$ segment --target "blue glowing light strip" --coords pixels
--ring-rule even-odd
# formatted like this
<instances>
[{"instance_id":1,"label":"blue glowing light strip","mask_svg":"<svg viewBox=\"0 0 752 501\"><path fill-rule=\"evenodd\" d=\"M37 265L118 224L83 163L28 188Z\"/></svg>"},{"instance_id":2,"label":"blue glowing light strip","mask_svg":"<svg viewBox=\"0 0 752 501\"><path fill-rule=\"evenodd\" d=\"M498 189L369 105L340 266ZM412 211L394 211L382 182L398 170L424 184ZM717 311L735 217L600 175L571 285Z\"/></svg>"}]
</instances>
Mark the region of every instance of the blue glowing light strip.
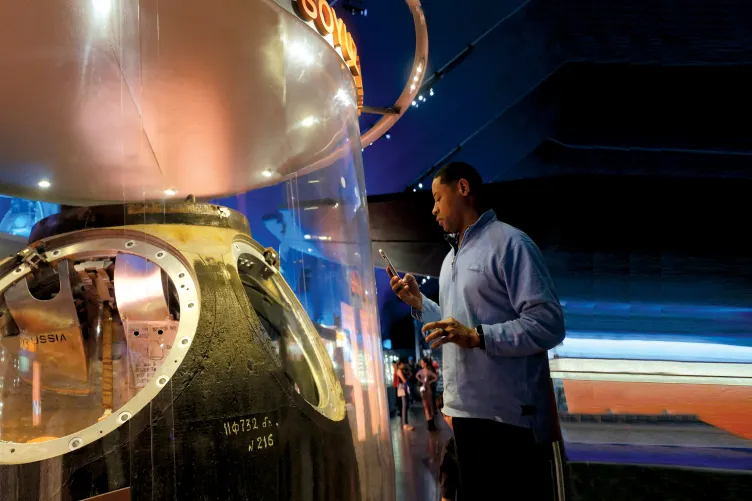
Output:
<instances>
[{"instance_id":1,"label":"blue glowing light strip","mask_svg":"<svg viewBox=\"0 0 752 501\"><path fill-rule=\"evenodd\" d=\"M632 303L599 301L590 301L574 299L561 299L561 303L565 313L578 315L611 316L628 316L697 319L718 319L743 316L752 319L752 308L705 305L673 304L661 304L636 302Z\"/></svg>"},{"instance_id":2,"label":"blue glowing light strip","mask_svg":"<svg viewBox=\"0 0 752 501\"><path fill-rule=\"evenodd\" d=\"M620 359L677 361L696 362L752 363L752 347L706 342L671 341L659 340L629 339L626 334L624 339L602 339L595 337L593 333L572 331L568 333L568 337L558 346L549 352L549 357L570 358Z\"/></svg>"}]
</instances>

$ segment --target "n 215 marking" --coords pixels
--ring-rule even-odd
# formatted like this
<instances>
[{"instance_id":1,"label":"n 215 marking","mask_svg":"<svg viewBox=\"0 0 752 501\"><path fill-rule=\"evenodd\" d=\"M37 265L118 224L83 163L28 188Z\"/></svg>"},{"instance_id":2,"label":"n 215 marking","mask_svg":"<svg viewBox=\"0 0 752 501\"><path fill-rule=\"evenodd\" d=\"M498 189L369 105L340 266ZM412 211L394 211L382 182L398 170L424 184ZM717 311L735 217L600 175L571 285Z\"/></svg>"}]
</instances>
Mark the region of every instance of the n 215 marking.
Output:
<instances>
[{"instance_id":1,"label":"n 215 marking","mask_svg":"<svg viewBox=\"0 0 752 501\"><path fill-rule=\"evenodd\" d=\"M255 439L251 439L248 449L249 452L259 451L265 449L273 447L275 444L274 437L272 433L265 436L255 437Z\"/></svg>"},{"instance_id":2,"label":"n 215 marking","mask_svg":"<svg viewBox=\"0 0 752 501\"><path fill-rule=\"evenodd\" d=\"M223 424L224 428L224 432L226 436L235 435L242 433L246 433L261 429L271 428L274 424L268 416L264 416L263 419L257 419L256 417L230 421Z\"/></svg>"}]
</instances>

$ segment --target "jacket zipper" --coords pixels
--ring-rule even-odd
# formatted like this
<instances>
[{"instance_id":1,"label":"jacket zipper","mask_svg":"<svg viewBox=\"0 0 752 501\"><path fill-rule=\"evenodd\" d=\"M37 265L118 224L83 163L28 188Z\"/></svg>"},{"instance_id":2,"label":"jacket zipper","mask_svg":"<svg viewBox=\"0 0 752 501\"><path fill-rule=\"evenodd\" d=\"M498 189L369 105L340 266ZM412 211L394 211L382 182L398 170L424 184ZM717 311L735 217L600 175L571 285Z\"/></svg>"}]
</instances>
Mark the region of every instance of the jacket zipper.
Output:
<instances>
[{"instance_id":1,"label":"jacket zipper","mask_svg":"<svg viewBox=\"0 0 752 501\"><path fill-rule=\"evenodd\" d=\"M467 239L468 233L470 229L477 225L480 220L480 218L476 222L471 225L466 229L462 239L458 239L457 247L454 251L454 255L453 256L451 265L452 277L452 282L455 282L455 262L461 247L461 243ZM483 216L481 214L481 219Z\"/></svg>"},{"instance_id":2,"label":"jacket zipper","mask_svg":"<svg viewBox=\"0 0 752 501\"><path fill-rule=\"evenodd\" d=\"M455 267L455 262L459 252L461 245L461 241L459 241L456 250L455 249L451 265L452 273L452 282L454 283L456 278ZM467 236L467 229L465 233L465 234L462 240L464 240Z\"/></svg>"}]
</instances>

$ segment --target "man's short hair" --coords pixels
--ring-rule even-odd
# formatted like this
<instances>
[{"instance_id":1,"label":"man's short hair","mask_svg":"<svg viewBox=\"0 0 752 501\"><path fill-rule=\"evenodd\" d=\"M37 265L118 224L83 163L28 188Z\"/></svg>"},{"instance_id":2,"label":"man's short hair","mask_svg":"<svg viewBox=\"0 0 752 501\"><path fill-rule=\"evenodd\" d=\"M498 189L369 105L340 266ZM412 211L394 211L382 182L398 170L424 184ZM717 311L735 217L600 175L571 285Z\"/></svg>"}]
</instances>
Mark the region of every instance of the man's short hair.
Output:
<instances>
[{"instance_id":1,"label":"man's short hair","mask_svg":"<svg viewBox=\"0 0 752 501\"><path fill-rule=\"evenodd\" d=\"M470 194L475 196L477 202L481 203L483 181L481 176L475 168L468 164L463 162L452 162L440 168L435 175L433 179L439 179L442 184L446 184L455 183L462 179L467 180L469 186Z\"/></svg>"}]
</instances>

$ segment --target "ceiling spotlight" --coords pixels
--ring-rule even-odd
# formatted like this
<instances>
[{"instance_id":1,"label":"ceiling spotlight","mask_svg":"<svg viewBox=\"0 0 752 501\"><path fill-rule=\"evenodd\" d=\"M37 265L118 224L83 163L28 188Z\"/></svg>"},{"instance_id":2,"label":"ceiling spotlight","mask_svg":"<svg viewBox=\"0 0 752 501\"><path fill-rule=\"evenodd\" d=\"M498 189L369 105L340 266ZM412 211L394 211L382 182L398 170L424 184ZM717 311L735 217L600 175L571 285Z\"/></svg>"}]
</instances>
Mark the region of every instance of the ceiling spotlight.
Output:
<instances>
[{"instance_id":1,"label":"ceiling spotlight","mask_svg":"<svg viewBox=\"0 0 752 501\"><path fill-rule=\"evenodd\" d=\"M47 189L47 188L51 187L51 183L47 180L45 179L38 182L38 186L43 189Z\"/></svg>"},{"instance_id":2,"label":"ceiling spotlight","mask_svg":"<svg viewBox=\"0 0 752 501\"><path fill-rule=\"evenodd\" d=\"M418 97L419 101L423 101L426 99L421 95Z\"/></svg>"},{"instance_id":3,"label":"ceiling spotlight","mask_svg":"<svg viewBox=\"0 0 752 501\"><path fill-rule=\"evenodd\" d=\"M412 106L417 106L417 103L414 99L412 102Z\"/></svg>"},{"instance_id":4,"label":"ceiling spotlight","mask_svg":"<svg viewBox=\"0 0 752 501\"><path fill-rule=\"evenodd\" d=\"M300 123L301 126L306 127L310 127L316 123L316 119L312 116L307 116L309 117L304 118Z\"/></svg>"},{"instance_id":5,"label":"ceiling spotlight","mask_svg":"<svg viewBox=\"0 0 752 501\"><path fill-rule=\"evenodd\" d=\"M171 189L166 189L163 191L164 195L169 197L174 196L177 194L177 190Z\"/></svg>"},{"instance_id":6,"label":"ceiling spotlight","mask_svg":"<svg viewBox=\"0 0 752 501\"><path fill-rule=\"evenodd\" d=\"M417 192L417 189L413 188L413 192Z\"/></svg>"},{"instance_id":7,"label":"ceiling spotlight","mask_svg":"<svg viewBox=\"0 0 752 501\"><path fill-rule=\"evenodd\" d=\"M434 95L434 92L432 88L430 88L429 95L432 96Z\"/></svg>"},{"instance_id":8,"label":"ceiling spotlight","mask_svg":"<svg viewBox=\"0 0 752 501\"><path fill-rule=\"evenodd\" d=\"M305 234L304 237L304 239L309 240L311 239L311 235L309 234Z\"/></svg>"},{"instance_id":9,"label":"ceiling spotlight","mask_svg":"<svg viewBox=\"0 0 752 501\"><path fill-rule=\"evenodd\" d=\"M416 89L416 85L414 84L412 84L410 88L410 89L414 91Z\"/></svg>"},{"instance_id":10,"label":"ceiling spotlight","mask_svg":"<svg viewBox=\"0 0 752 501\"><path fill-rule=\"evenodd\" d=\"M418 188L421 189L423 188L423 184L421 183L419 183Z\"/></svg>"},{"instance_id":11,"label":"ceiling spotlight","mask_svg":"<svg viewBox=\"0 0 752 501\"><path fill-rule=\"evenodd\" d=\"M419 76L417 75L415 75L413 79L415 83L416 82L419 80Z\"/></svg>"},{"instance_id":12,"label":"ceiling spotlight","mask_svg":"<svg viewBox=\"0 0 752 501\"><path fill-rule=\"evenodd\" d=\"M262 176L266 177L267 178L271 178L273 174L271 170L270 169L266 169L261 172Z\"/></svg>"},{"instance_id":13,"label":"ceiling spotlight","mask_svg":"<svg viewBox=\"0 0 752 501\"><path fill-rule=\"evenodd\" d=\"M422 72L422 65L418 65L416 69L416 73L419 74Z\"/></svg>"},{"instance_id":14,"label":"ceiling spotlight","mask_svg":"<svg viewBox=\"0 0 752 501\"><path fill-rule=\"evenodd\" d=\"M385 137L388 141L391 137L391 136L390 134L386 134Z\"/></svg>"}]
</instances>

